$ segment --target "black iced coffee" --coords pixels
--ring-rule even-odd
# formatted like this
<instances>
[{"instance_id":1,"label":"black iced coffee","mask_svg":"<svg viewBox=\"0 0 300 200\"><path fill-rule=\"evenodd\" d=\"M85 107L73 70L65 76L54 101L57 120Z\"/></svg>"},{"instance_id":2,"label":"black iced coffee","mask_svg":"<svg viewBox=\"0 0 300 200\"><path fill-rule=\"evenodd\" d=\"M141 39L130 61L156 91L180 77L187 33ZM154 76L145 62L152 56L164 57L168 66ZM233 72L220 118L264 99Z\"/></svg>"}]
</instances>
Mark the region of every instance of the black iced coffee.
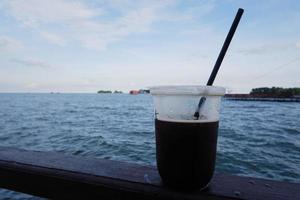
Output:
<instances>
[{"instance_id":1,"label":"black iced coffee","mask_svg":"<svg viewBox=\"0 0 300 200\"><path fill-rule=\"evenodd\" d=\"M164 183L169 186L172 187L185 190L190 190L202 188L208 185L213 175L214 171L216 155L216 150L218 126L218 121L210 122L199 122L167 121L155 119L156 146L157 166L161 177Z\"/></svg>"},{"instance_id":2,"label":"black iced coffee","mask_svg":"<svg viewBox=\"0 0 300 200\"><path fill-rule=\"evenodd\" d=\"M160 86L151 88L150 91L154 98L155 114L156 157L158 171L165 186L181 190L187 191L204 189L210 182L214 172L216 156L219 118L219 110L221 99L225 92L225 88L212 86ZM198 107L201 96L206 99L199 110L199 117L195 118L194 114Z\"/></svg>"}]
</instances>

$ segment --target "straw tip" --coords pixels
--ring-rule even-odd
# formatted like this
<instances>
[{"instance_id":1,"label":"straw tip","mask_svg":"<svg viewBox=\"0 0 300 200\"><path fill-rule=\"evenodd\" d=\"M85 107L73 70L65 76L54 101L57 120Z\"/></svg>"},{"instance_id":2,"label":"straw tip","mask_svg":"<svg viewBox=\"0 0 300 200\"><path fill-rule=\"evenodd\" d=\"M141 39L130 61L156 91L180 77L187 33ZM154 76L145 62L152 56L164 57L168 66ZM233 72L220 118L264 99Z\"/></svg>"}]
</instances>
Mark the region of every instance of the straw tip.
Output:
<instances>
[{"instance_id":1,"label":"straw tip","mask_svg":"<svg viewBox=\"0 0 300 200\"><path fill-rule=\"evenodd\" d=\"M239 8L238 11L239 12L244 12L244 9L243 8Z\"/></svg>"},{"instance_id":2,"label":"straw tip","mask_svg":"<svg viewBox=\"0 0 300 200\"><path fill-rule=\"evenodd\" d=\"M197 110L194 114L193 118L194 120L198 120L200 115L198 111Z\"/></svg>"}]
</instances>

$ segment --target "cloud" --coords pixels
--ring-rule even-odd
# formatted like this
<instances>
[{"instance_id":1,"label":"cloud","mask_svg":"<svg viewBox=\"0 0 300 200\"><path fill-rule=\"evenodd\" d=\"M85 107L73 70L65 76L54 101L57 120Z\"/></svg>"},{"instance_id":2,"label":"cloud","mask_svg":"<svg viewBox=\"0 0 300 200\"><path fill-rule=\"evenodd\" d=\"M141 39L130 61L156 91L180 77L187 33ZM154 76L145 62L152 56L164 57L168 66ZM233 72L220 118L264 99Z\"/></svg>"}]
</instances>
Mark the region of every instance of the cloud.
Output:
<instances>
[{"instance_id":1,"label":"cloud","mask_svg":"<svg viewBox=\"0 0 300 200\"><path fill-rule=\"evenodd\" d=\"M272 53L281 52L286 50L295 48L295 44L289 42L287 43L270 43L259 45L258 45L251 47L243 49L237 50L238 53L246 55L256 55ZM296 47L298 47L297 45L296 43Z\"/></svg>"},{"instance_id":2,"label":"cloud","mask_svg":"<svg viewBox=\"0 0 300 200\"><path fill-rule=\"evenodd\" d=\"M58 0L44 1L38 0L6 0L6 11L24 26L34 30L40 33L42 38L53 44L64 45L69 41L78 41L82 46L93 49L101 50L106 49L108 45L124 38L130 35L143 33L151 31L153 23L162 20L172 19L172 15L165 15L165 10L168 6L173 5L176 1L163 0L161 1L121 1L117 0L97 2ZM187 11L189 14L195 11Z\"/></svg>"},{"instance_id":3,"label":"cloud","mask_svg":"<svg viewBox=\"0 0 300 200\"><path fill-rule=\"evenodd\" d=\"M2 35L0 35L0 51L15 51L21 49L23 46L21 42L11 37L6 36Z\"/></svg>"},{"instance_id":4,"label":"cloud","mask_svg":"<svg viewBox=\"0 0 300 200\"><path fill-rule=\"evenodd\" d=\"M37 59L29 58L25 58L27 59L12 59L11 61L15 63L17 63L24 66L33 67L38 67L45 68L52 67L49 64L41 60Z\"/></svg>"},{"instance_id":5,"label":"cloud","mask_svg":"<svg viewBox=\"0 0 300 200\"><path fill-rule=\"evenodd\" d=\"M297 48L300 48L300 42L297 42L296 45Z\"/></svg>"},{"instance_id":6,"label":"cloud","mask_svg":"<svg viewBox=\"0 0 300 200\"><path fill-rule=\"evenodd\" d=\"M205 2L201 2L201 5L198 4L193 6L193 7L188 8L186 12L182 15L182 12L181 14L182 16L186 16L184 18L188 19L192 19L196 17L194 16L201 17L202 17L206 15L211 13L214 10L215 6L216 6L214 1L207 1ZM180 13L178 13L179 15L180 16Z\"/></svg>"},{"instance_id":7,"label":"cloud","mask_svg":"<svg viewBox=\"0 0 300 200\"><path fill-rule=\"evenodd\" d=\"M59 45L60 46L65 46L66 42L65 39L60 36L56 34L51 33L44 31L42 33L41 31L41 36L49 42L53 44Z\"/></svg>"},{"instance_id":8,"label":"cloud","mask_svg":"<svg viewBox=\"0 0 300 200\"><path fill-rule=\"evenodd\" d=\"M53 23L62 22L66 23L78 20L84 20L96 16L100 14L100 10L93 10L89 8L82 3L78 1L54 0L49 1L33 0L6 0L5 2L9 11L9 13L24 25L26 26L30 26L34 27L46 23Z\"/></svg>"},{"instance_id":9,"label":"cloud","mask_svg":"<svg viewBox=\"0 0 300 200\"><path fill-rule=\"evenodd\" d=\"M77 41L83 46L91 49L104 50L110 44L120 40L130 35L150 32L154 23L158 21L173 21L190 20L195 16L202 16L211 12L215 5L210 1L185 10L175 11L176 1L169 0L153 1L149 1L141 0L137 1L127 0L103 0L102 2L94 3L83 1L54 0L50 1L29 0L6 0L7 12L24 26L34 28L40 32L42 38L46 39L48 42L62 46L66 44L68 40L72 41ZM60 27L60 31L49 28L49 27Z\"/></svg>"}]
</instances>

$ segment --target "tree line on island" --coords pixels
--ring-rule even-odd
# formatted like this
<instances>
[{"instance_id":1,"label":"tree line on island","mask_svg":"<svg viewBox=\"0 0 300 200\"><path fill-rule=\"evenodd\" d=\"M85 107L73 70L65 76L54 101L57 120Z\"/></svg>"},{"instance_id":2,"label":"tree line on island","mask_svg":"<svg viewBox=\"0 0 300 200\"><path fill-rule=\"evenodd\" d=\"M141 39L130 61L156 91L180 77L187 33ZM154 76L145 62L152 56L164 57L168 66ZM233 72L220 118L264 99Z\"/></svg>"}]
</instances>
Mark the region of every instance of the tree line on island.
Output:
<instances>
[{"instance_id":1,"label":"tree line on island","mask_svg":"<svg viewBox=\"0 0 300 200\"><path fill-rule=\"evenodd\" d=\"M259 88L255 88L251 90L250 95L255 96L269 97L276 98L291 98L300 95L300 88L291 88L273 87L270 88L266 87L263 87Z\"/></svg>"},{"instance_id":2,"label":"tree line on island","mask_svg":"<svg viewBox=\"0 0 300 200\"><path fill-rule=\"evenodd\" d=\"M116 90L113 92L110 90L100 90L96 93L101 94L109 94L113 93L116 94L120 94L124 92Z\"/></svg>"},{"instance_id":3,"label":"tree line on island","mask_svg":"<svg viewBox=\"0 0 300 200\"><path fill-rule=\"evenodd\" d=\"M273 87L262 87L258 88L253 88L249 94L227 94L224 96L228 97L232 97L245 98L249 97L260 98L300 98L300 88L294 87L296 88L291 88Z\"/></svg>"}]
</instances>

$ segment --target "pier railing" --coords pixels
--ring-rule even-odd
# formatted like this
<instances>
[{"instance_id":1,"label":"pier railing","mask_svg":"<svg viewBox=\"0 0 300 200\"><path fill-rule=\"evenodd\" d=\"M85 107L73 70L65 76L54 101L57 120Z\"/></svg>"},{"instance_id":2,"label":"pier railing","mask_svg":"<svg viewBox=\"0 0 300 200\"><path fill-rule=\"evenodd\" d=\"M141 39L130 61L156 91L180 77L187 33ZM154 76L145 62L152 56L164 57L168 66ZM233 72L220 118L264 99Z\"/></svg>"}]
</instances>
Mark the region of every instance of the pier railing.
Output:
<instances>
[{"instance_id":1,"label":"pier railing","mask_svg":"<svg viewBox=\"0 0 300 200\"><path fill-rule=\"evenodd\" d=\"M209 188L201 192L180 192L164 187L162 183L155 167L151 166L145 166L123 162L114 161L61 154L62 153L29 151L4 147L0 147L0 187L47 198L62 199L137 199L141 200L146 199L244 199L266 200L273 199L279 200L290 199L300 199L300 184L267 180L248 177L243 177L221 174L216 174L213 179Z\"/></svg>"}]
</instances>

